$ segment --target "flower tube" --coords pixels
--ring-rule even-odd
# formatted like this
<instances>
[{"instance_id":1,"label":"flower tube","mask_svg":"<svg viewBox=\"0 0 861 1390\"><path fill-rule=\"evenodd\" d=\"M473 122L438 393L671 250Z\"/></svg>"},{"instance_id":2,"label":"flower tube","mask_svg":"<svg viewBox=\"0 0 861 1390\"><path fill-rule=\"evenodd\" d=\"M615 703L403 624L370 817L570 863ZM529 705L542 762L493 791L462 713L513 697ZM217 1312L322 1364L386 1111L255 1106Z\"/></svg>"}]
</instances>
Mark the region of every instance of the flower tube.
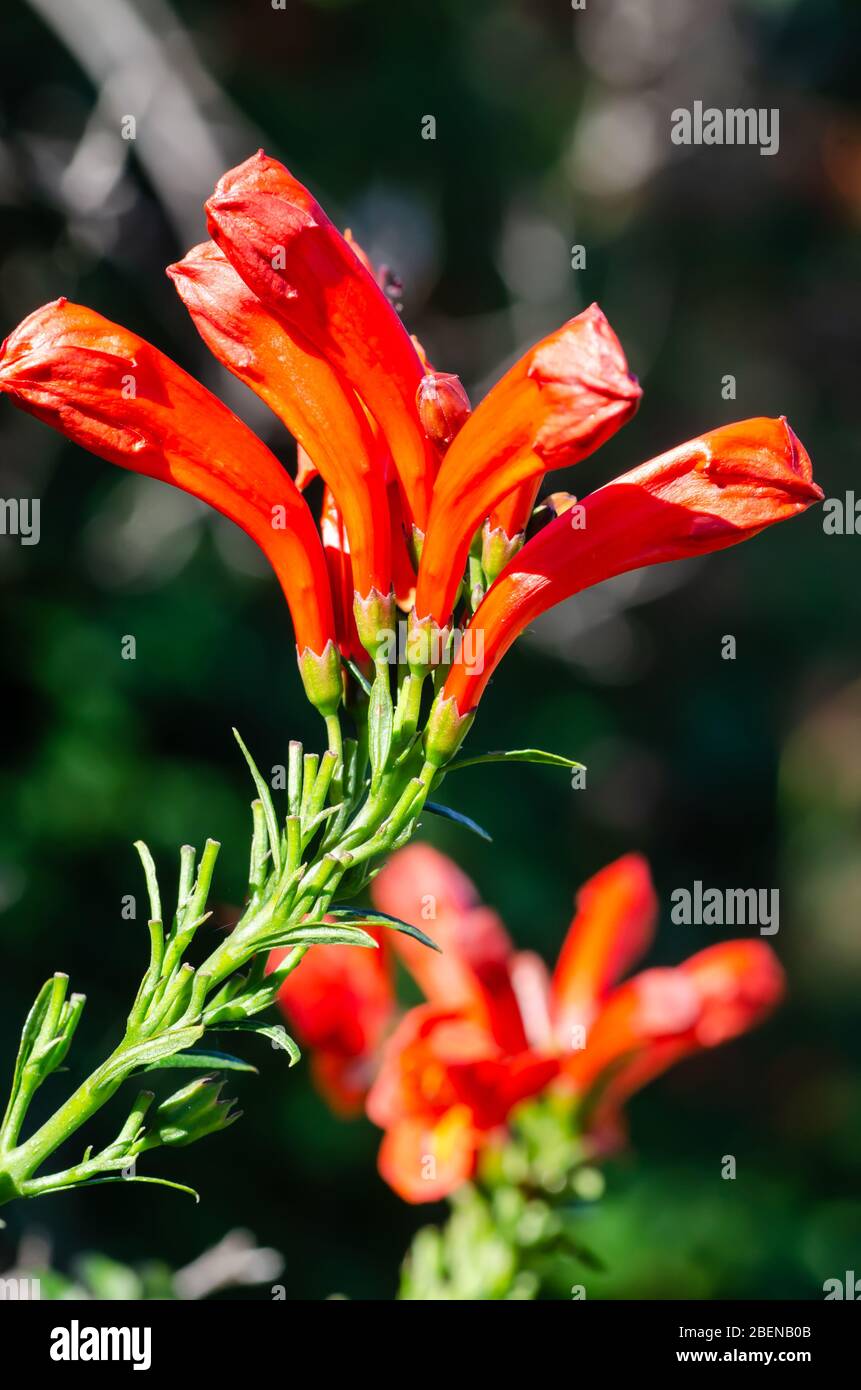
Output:
<instances>
[{"instance_id":1,"label":"flower tube","mask_svg":"<svg viewBox=\"0 0 861 1390\"><path fill-rule=\"evenodd\" d=\"M206 206L210 233L248 286L271 312L302 335L354 388L377 421L390 448L413 523L423 531L427 522L436 465L435 451L419 421L415 396L424 373L419 356L394 308L353 247L333 225L309 192L282 164L260 152L222 177Z\"/></svg>"},{"instance_id":2,"label":"flower tube","mask_svg":"<svg viewBox=\"0 0 861 1390\"><path fill-rule=\"evenodd\" d=\"M298 331L273 317L246 285L217 246L212 241L195 247L167 271L203 339L214 356L271 407L313 462L334 494L349 535L353 574L359 595L365 599L372 589L383 595L390 591L391 569L384 462L359 400L331 366Z\"/></svg>"},{"instance_id":3,"label":"flower tube","mask_svg":"<svg viewBox=\"0 0 861 1390\"><path fill-rule=\"evenodd\" d=\"M644 566L709 553L750 538L768 526L799 514L824 495L812 478L811 460L785 419L755 418L716 429L630 471L587 497L578 507L559 516L523 547L501 574L473 615L470 626L482 632L484 659L481 671L459 659L451 666L435 721L449 743L460 724L474 709L501 658L524 628L543 612L584 589L616 575ZM429 745L434 757L450 756L431 731Z\"/></svg>"},{"instance_id":4,"label":"flower tube","mask_svg":"<svg viewBox=\"0 0 861 1390\"><path fill-rule=\"evenodd\" d=\"M444 457L435 486L430 521L422 549L416 598L416 615L444 627L451 613L472 539L480 523L513 489L538 479L548 470L573 465L588 456L633 416L642 391L630 373L619 341L598 306L593 305L529 350L503 377L466 420Z\"/></svg>"},{"instance_id":5,"label":"flower tube","mask_svg":"<svg viewBox=\"0 0 861 1390\"><path fill-rule=\"evenodd\" d=\"M149 343L91 310L60 299L34 312L8 337L0 350L0 390L22 409L48 423L79 445L120 466L170 483L208 503L244 529L267 555L281 584L291 612L302 673L310 698L321 710L331 712L340 700L340 673L328 576L321 543L307 504L273 454L235 415L205 388Z\"/></svg>"}]
</instances>

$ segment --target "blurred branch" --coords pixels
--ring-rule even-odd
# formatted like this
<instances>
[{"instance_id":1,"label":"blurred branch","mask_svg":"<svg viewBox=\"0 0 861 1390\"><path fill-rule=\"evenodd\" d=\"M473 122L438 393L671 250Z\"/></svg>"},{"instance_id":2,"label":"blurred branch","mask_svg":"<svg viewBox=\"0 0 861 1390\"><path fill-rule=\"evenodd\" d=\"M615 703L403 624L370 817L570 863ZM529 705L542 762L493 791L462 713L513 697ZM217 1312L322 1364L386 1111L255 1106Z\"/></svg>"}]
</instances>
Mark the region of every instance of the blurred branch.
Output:
<instances>
[{"instance_id":1,"label":"blurred branch","mask_svg":"<svg viewBox=\"0 0 861 1390\"><path fill-rule=\"evenodd\" d=\"M258 141L255 134L206 70L178 19L161 0L28 0L32 8L65 45L94 84L98 94L96 107L64 179L64 192L72 199L98 200L121 173L131 146L156 190L183 246L200 238L200 205L226 167ZM136 140L124 140L121 131L124 116L135 116Z\"/></svg>"}]
</instances>

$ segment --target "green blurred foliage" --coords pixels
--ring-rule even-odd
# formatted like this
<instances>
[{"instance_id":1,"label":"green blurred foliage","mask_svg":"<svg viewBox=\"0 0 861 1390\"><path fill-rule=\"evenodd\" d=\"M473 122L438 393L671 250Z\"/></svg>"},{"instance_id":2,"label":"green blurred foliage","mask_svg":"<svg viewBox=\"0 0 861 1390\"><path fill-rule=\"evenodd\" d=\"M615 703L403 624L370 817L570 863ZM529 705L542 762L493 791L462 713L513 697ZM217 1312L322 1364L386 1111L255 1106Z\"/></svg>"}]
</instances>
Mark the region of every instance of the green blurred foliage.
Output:
<instances>
[{"instance_id":1,"label":"green blurred foliage","mask_svg":"<svg viewBox=\"0 0 861 1390\"><path fill-rule=\"evenodd\" d=\"M404 314L437 365L460 373L475 399L517 350L596 298L619 333L646 391L639 417L598 456L550 485L585 491L653 453L734 417L787 412L829 497L855 485L861 141L852 83L860 36L858 7L833 0L589 4L577 15L561 0L306 3L183 0L173 8L239 122L224 141L238 160L256 138L312 184L336 219L404 273ZM761 1035L680 1070L632 1106L633 1154L609 1170L607 1194L588 1214L589 1241L608 1269L595 1286L604 1295L821 1296L822 1279L858 1265L860 885L858 536L826 536L814 512L742 548L678 571L667 590L617 591L608 612L575 627L514 651L491 684L470 748L553 746L589 765L588 790L572 793L564 772L528 766L474 768L450 786L456 806L492 831L492 847L435 820L425 833L466 867L522 945L556 956L576 886L615 855L636 847L649 853L664 904L679 884L781 886L779 951L790 975L790 1002ZM42 498L40 545L0 536L5 751L0 772L0 1057L10 1058L29 999L54 968L90 997L64 1086L110 1046L145 958L143 888L130 841L143 836L165 866L183 841L223 840L218 882L226 921L244 882L251 787L229 731L236 724L263 767L285 761L287 739L320 737L299 690L286 614L273 581L221 523L74 450L0 402L2 495ZM129 1265L156 1258L176 1267L239 1220L286 1254L287 1297L392 1297L403 1250L428 1215L400 1204L375 1175L376 1131L332 1117L311 1089L307 1065L290 1072L264 1052L259 1078L241 1080L242 1123L171 1162L170 1175L203 1191L199 1209L172 1194L110 1187L10 1210L0 1264L11 1261L16 1236L32 1224L51 1231L58 1268L84 1248ZM184 250L154 177L132 152L111 197L81 211L61 184L95 107L94 85L59 39L20 0L4 12L0 67L0 322L4 331L38 303L64 292L135 328L225 392L162 272ZM781 109L781 153L770 160L749 149L673 149L667 112L694 99ZM671 962L709 943L709 929L671 926L665 916L653 960ZM288 464L291 445L250 403L243 407ZM736 1183L719 1179L724 1153L738 1156ZM722 634L738 638L736 662L720 659ZM570 269L570 246L587 246L587 269ZM120 917L127 893L138 895L138 921ZM737 376L737 400L721 399L724 374ZM136 636L136 661L120 659L123 635ZM434 142L419 136L427 112L438 120ZM191 132L175 129L177 158Z\"/></svg>"}]
</instances>

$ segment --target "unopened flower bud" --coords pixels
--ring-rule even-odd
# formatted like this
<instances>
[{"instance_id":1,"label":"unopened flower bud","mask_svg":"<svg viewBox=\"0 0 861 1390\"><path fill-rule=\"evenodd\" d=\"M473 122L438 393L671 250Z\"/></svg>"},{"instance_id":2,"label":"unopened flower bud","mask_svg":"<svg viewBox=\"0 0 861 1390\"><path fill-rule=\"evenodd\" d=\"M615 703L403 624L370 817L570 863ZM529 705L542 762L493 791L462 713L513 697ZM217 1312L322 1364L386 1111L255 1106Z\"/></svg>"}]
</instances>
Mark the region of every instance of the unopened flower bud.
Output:
<instances>
[{"instance_id":1,"label":"unopened flower bud","mask_svg":"<svg viewBox=\"0 0 861 1390\"><path fill-rule=\"evenodd\" d=\"M232 1111L233 1099L220 1100L223 1083L214 1081L211 1077L202 1077L182 1088L164 1101L155 1112L153 1130L163 1145L185 1145L205 1136L226 1128L239 1117L240 1112Z\"/></svg>"},{"instance_id":2,"label":"unopened flower bud","mask_svg":"<svg viewBox=\"0 0 861 1390\"><path fill-rule=\"evenodd\" d=\"M470 414L469 399L457 375L430 371L423 377L417 390L416 399L421 423L428 437L438 448L445 449L450 445Z\"/></svg>"}]
</instances>

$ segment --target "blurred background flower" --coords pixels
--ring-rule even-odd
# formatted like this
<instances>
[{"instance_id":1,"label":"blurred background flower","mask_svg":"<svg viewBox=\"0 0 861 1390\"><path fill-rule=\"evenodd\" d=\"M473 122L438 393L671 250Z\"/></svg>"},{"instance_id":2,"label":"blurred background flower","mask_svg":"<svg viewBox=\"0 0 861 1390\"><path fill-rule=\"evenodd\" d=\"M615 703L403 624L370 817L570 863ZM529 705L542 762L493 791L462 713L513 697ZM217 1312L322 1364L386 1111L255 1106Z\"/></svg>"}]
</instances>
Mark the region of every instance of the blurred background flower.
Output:
<instances>
[{"instance_id":1,"label":"blurred background flower","mask_svg":"<svg viewBox=\"0 0 861 1390\"><path fill-rule=\"evenodd\" d=\"M306 182L374 260L398 272L407 321L439 369L457 373L476 400L524 348L596 299L608 315L644 388L646 408L594 458L548 483L581 494L674 444L734 419L787 412L829 497L843 497L856 477L861 127L854 82L861 17L848 0L610 0L576 11L548 0L403 1L295 0L283 10L210 0L18 0L4 12L0 72L0 332L62 293L149 337L223 397L291 465L291 449L273 416L208 356L162 271L203 236L202 204L222 172L262 144ZM464 865L522 945L555 959L574 884L631 847L650 855L663 912L651 965L682 959L721 933L669 922L669 892L690 883L781 888L779 955L789 977L789 1003L763 1033L692 1062L630 1105L634 1151L608 1171L606 1196L590 1206L588 1241L607 1269L587 1276L594 1293L820 1297L823 1280L856 1266L861 1224L860 936L861 720L857 535L825 535L817 512L727 556L623 576L543 617L501 669L483 700L482 746L552 745L589 765L585 790L541 766L479 767L461 776L456 804L491 830L492 847L436 821L425 833ZM301 696L282 600L249 542L225 522L148 479L119 477L11 410L1 411L0 497L42 499L40 544L0 535L0 611L6 739L0 782L0 1056L10 1058L25 1002L50 970L66 968L91 1000L78 1047L103 1050L143 956L144 907L126 921L121 899L141 891L129 842L142 835L164 856L211 833L223 841L225 916L244 879L247 779L228 734L231 722L276 765L285 762L287 738L317 736L316 723ZM58 1269L93 1247L126 1266L156 1256L179 1268L241 1219L286 1255L286 1297L392 1296L397 1264L419 1221L376 1177L377 1131L330 1116L303 1066L290 1074L264 1062L242 1122L194 1159L177 1150L177 1179L195 1174L205 1199L199 1209L176 1198L154 1236L150 1194L109 1188L43 1203ZM669 139L671 111L693 104L780 108L780 151L769 159L746 147L676 147ZM11 1265L31 1207L0 1232L0 1265ZM737 1156L737 1180L720 1179L722 1155ZM120 659L123 635L137 637L136 661ZM725 634L736 637L736 660L720 657Z\"/></svg>"}]
</instances>

